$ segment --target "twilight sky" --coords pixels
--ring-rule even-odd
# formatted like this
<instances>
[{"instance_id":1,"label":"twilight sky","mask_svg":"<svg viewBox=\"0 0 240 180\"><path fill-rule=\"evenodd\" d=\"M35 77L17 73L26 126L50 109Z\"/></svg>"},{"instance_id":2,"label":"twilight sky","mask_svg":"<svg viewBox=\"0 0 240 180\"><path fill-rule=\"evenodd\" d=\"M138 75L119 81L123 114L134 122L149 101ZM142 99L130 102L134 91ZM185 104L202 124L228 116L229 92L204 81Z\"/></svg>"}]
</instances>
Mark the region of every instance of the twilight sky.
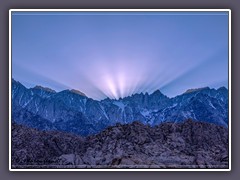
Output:
<instances>
[{"instance_id":1,"label":"twilight sky","mask_svg":"<svg viewBox=\"0 0 240 180\"><path fill-rule=\"evenodd\" d=\"M170 97L178 95L190 88L195 88L208 86L214 88L228 85L228 12L13 12L12 17L12 77L28 87L40 85L59 91L66 89L78 89L93 99L116 98L128 96L134 93L146 92L151 93L158 89Z\"/></svg>"}]
</instances>

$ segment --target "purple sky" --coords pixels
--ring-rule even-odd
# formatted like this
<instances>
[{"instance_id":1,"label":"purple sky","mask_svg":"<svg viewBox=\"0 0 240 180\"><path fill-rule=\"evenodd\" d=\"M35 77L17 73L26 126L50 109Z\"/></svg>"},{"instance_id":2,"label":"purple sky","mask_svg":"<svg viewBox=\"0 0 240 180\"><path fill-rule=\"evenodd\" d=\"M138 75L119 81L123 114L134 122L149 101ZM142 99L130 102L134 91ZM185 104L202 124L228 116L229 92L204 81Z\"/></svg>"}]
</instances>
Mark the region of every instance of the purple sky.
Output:
<instances>
[{"instance_id":1,"label":"purple sky","mask_svg":"<svg viewBox=\"0 0 240 180\"><path fill-rule=\"evenodd\" d=\"M39 85L49 87L58 91L66 89L77 89L83 92L88 96L95 99L102 99L106 97L115 98L128 96L134 93L145 92L153 93L157 88L170 97L183 93L186 89L209 86L215 88L228 85L228 12L222 12L100 12L14 12L12 16L12 77L28 87Z\"/></svg>"}]
</instances>

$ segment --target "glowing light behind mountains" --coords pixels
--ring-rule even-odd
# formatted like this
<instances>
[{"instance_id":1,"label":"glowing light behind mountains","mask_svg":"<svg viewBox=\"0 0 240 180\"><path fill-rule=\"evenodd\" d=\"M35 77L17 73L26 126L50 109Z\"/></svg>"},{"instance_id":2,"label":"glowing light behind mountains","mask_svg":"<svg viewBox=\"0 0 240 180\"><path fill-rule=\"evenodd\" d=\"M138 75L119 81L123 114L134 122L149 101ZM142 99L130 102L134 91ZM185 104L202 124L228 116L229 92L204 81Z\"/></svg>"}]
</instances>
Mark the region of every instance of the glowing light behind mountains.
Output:
<instances>
[{"instance_id":1,"label":"glowing light behind mountains","mask_svg":"<svg viewBox=\"0 0 240 180\"><path fill-rule=\"evenodd\" d=\"M12 55L13 77L29 87L36 85L46 86L59 91L67 88L80 90L90 97L96 99L125 97L135 93L146 92L151 93L157 89L170 96L174 96L181 93L189 88L208 86L213 87L227 86L228 80L228 13L220 12L136 12L86 12L82 13L58 12L15 12L12 17Z\"/></svg>"}]
</instances>

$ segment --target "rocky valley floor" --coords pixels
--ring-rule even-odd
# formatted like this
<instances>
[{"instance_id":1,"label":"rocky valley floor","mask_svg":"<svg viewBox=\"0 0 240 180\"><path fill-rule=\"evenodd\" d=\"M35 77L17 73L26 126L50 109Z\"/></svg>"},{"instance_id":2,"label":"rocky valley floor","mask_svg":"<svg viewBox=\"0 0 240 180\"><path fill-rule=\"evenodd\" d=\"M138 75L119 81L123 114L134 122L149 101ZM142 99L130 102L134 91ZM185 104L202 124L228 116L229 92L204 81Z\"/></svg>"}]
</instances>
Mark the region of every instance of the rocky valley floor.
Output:
<instances>
[{"instance_id":1,"label":"rocky valley floor","mask_svg":"<svg viewBox=\"0 0 240 180\"><path fill-rule=\"evenodd\" d=\"M228 168L228 128L209 123L190 120L187 120L181 123L174 123L166 122L156 126L152 127L136 122L124 125L118 124L115 126L109 127L98 134L84 137L57 131L41 131L14 123L12 123L12 168Z\"/></svg>"}]
</instances>

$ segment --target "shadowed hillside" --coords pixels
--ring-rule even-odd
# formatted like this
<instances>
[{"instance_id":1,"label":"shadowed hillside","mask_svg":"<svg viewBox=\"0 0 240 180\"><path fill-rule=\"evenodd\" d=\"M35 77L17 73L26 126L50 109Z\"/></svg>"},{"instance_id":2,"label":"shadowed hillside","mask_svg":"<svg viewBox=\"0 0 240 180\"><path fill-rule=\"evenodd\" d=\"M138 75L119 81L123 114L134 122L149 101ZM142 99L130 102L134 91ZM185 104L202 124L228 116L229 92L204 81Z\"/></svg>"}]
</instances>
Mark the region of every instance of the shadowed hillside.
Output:
<instances>
[{"instance_id":1,"label":"shadowed hillside","mask_svg":"<svg viewBox=\"0 0 240 180\"><path fill-rule=\"evenodd\" d=\"M228 129L224 127L208 123L188 120L181 123L163 123L157 126L151 127L138 122L123 125L119 124L109 127L97 135L92 135L84 138L79 136L55 131L40 131L12 123L12 167L15 168L228 168Z\"/></svg>"}]
</instances>

